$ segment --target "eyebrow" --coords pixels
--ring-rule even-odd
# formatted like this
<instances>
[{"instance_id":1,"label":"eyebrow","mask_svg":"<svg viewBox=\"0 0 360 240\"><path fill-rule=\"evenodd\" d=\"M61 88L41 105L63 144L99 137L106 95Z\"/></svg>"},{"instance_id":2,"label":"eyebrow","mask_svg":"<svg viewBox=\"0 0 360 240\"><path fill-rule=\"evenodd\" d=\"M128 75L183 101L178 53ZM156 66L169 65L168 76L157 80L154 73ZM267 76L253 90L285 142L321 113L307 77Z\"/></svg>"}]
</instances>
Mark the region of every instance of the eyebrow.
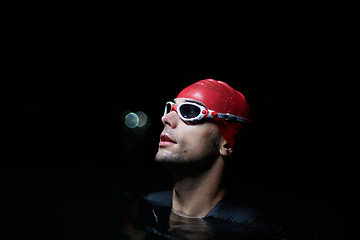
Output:
<instances>
[{"instance_id":1,"label":"eyebrow","mask_svg":"<svg viewBox=\"0 0 360 240\"><path fill-rule=\"evenodd\" d=\"M199 101L192 99L188 99L184 101L187 102L191 102L196 103L205 107L206 108L208 108L205 104ZM176 99L172 100L177 104L176 101Z\"/></svg>"}]
</instances>

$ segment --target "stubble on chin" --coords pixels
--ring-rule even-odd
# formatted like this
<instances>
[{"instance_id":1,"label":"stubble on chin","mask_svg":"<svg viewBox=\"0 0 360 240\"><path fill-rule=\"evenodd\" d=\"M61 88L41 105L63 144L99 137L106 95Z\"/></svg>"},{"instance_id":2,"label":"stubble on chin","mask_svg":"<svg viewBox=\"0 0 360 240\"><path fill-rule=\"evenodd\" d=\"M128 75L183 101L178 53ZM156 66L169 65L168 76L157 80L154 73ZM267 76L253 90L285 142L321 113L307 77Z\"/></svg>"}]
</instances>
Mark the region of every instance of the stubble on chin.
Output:
<instances>
[{"instance_id":1,"label":"stubble on chin","mask_svg":"<svg viewBox=\"0 0 360 240\"><path fill-rule=\"evenodd\" d=\"M174 153L160 148L155 157L156 162L163 163L175 163L181 161L181 157L182 158L180 153Z\"/></svg>"}]
</instances>

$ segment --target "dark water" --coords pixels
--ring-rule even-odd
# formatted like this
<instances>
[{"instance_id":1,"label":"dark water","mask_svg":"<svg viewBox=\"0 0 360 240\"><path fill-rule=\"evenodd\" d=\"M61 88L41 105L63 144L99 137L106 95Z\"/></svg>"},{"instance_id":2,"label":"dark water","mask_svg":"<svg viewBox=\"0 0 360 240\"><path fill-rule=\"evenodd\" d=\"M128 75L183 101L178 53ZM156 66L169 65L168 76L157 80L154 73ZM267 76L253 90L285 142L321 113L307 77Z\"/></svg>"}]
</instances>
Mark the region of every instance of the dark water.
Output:
<instances>
[{"instance_id":1,"label":"dark water","mask_svg":"<svg viewBox=\"0 0 360 240\"><path fill-rule=\"evenodd\" d=\"M107 239L111 240L118 239L255 239L259 236L253 233L253 229L246 226L234 225L214 219L190 219L177 216L168 209L146 203L139 203L137 216L131 218L132 203L126 193L137 195L162 190L171 189L172 183L163 180L165 173L157 169L148 169L112 168L83 167L63 168L50 168L17 169L3 173L2 184L5 194L1 215L3 224L2 239ZM244 203L253 205L262 212L269 210L265 215L273 217L284 226L282 231L265 239L315 239L315 235L318 239L351 239L350 229L354 229L354 224L349 217L351 213L333 205L322 205L289 196L283 196L264 191L261 187L238 183L239 197ZM128 223L123 216L128 215Z\"/></svg>"}]
</instances>

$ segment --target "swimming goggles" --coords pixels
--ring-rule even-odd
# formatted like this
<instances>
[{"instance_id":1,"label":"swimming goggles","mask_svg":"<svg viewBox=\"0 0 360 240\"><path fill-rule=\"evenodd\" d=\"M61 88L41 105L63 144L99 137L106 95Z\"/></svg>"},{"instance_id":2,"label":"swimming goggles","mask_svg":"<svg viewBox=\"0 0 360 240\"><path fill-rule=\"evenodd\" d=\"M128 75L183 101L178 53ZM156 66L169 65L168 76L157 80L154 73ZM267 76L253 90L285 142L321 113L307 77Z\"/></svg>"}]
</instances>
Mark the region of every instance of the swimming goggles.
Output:
<instances>
[{"instance_id":1,"label":"swimming goggles","mask_svg":"<svg viewBox=\"0 0 360 240\"><path fill-rule=\"evenodd\" d=\"M199 121L204 118L222 118L228 121L235 121L243 123L251 122L251 120L241 117L236 116L228 113L219 113L213 110L208 109L201 105L193 102L185 102L178 105L172 101L168 101L166 104L164 114L165 115L173 111L177 112L177 113L180 118L181 119L186 122L195 122Z\"/></svg>"}]
</instances>

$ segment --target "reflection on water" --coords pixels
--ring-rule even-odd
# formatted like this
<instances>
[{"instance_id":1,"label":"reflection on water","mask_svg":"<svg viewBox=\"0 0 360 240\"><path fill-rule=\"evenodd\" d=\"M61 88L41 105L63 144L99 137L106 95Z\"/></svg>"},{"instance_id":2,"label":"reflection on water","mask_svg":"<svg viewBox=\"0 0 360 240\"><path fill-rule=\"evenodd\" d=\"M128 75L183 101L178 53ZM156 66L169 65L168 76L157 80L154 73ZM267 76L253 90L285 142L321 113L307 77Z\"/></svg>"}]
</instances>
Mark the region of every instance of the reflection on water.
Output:
<instances>
[{"instance_id":1,"label":"reflection on water","mask_svg":"<svg viewBox=\"0 0 360 240\"><path fill-rule=\"evenodd\" d=\"M169 221L169 227L168 232L171 236L175 236L181 239L208 239L213 236L214 236L211 232L209 227L206 222L201 218L188 218L177 215L172 211L171 210Z\"/></svg>"}]
</instances>

